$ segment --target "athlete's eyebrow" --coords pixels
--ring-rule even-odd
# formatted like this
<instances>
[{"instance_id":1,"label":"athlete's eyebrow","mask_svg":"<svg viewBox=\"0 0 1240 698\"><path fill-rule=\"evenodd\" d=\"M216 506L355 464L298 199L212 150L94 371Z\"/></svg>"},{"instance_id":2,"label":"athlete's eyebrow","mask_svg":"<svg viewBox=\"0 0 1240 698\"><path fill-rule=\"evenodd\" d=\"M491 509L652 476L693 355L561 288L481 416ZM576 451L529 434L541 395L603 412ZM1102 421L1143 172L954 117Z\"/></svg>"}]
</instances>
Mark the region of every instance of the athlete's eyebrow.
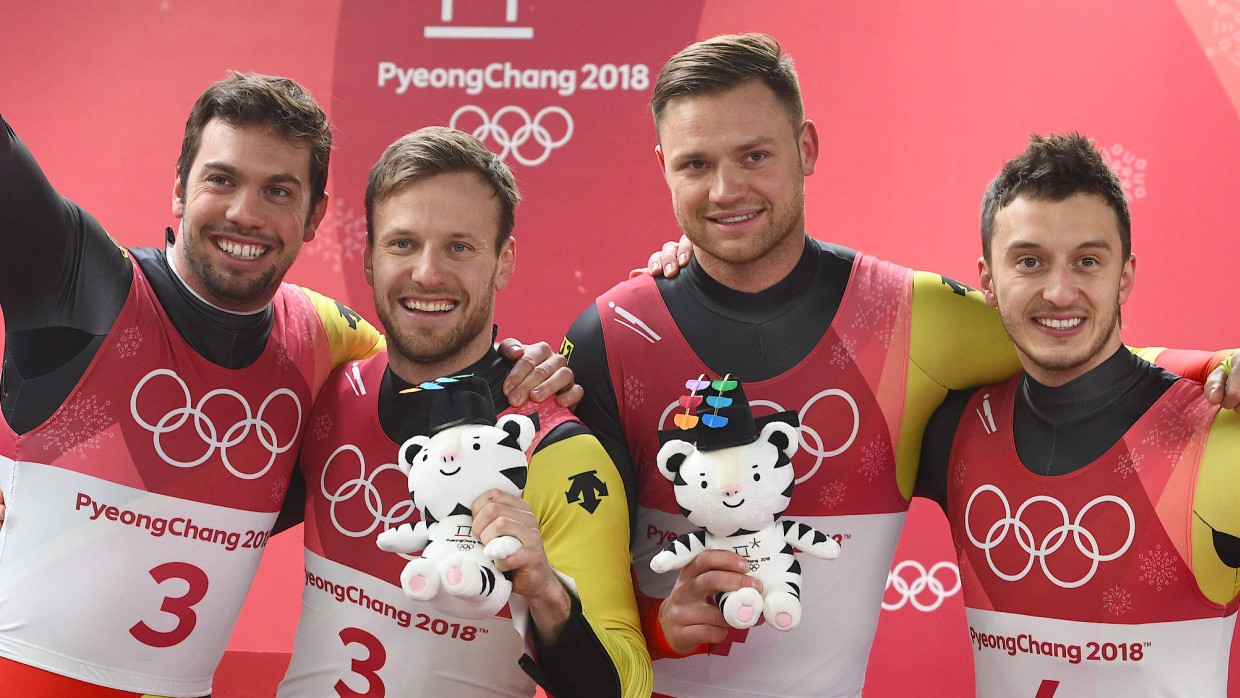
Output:
<instances>
[{"instance_id":1,"label":"athlete's eyebrow","mask_svg":"<svg viewBox=\"0 0 1240 698\"><path fill-rule=\"evenodd\" d=\"M207 161L202 164L202 170L220 172L238 178L241 176L238 168L226 162L218 161ZM303 186L301 178L291 173L275 173L264 180L266 184L283 184L294 185L299 188Z\"/></svg>"},{"instance_id":2,"label":"athlete's eyebrow","mask_svg":"<svg viewBox=\"0 0 1240 698\"><path fill-rule=\"evenodd\" d=\"M1046 245L1031 241L1018 239L1010 242L1004 247L1004 251L1009 253L1014 252L1034 251L1046 249ZM1084 241L1073 248L1076 251L1096 249L1096 250L1111 251L1113 247L1109 240L1102 238L1096 238Z\"/></svg>"}]
</instances>

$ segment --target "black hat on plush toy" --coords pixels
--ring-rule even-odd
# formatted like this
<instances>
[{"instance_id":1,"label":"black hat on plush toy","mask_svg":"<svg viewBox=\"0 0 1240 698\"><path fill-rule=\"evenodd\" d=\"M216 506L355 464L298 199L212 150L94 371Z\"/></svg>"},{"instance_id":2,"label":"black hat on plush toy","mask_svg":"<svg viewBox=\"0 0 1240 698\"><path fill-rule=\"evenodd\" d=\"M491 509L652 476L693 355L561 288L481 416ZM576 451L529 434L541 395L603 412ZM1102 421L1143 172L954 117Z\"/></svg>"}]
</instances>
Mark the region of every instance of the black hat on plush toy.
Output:
<instances>
[{"instance_id":1,"label":"black hat on plush toy","mask_svg":"<svg viewBox=\"0 0 1240 698\"><path fill-rule=\"evenodd\" d=\"M755 418L740 382L733 374L727 374L722 378L708 381L705 375L686 381L685 386L690 392L680 398L680 406L685 410L674 415L673 420L678 428L658 431L660 444L675 439L694 442L698 451L710 451L749 444L757 440L763 427L771 421L783 421L798 427L799 421L795 412L787 411Z\"/></svg>"},{"instance_id":2,"label":"black hat on plush toy","mask_svg":"<svg viewBox=\"0 0 1240 698\"><path fill-rule=\"evenodd\" d=\"M478 376L471 374L440 378L420 384L401 393L406 394L422 392L421 399L429 398L428 425L427 435L433 435L447 428L464 424L495 425L497 421L495 408L487 381Z\"/></svg>"}]
</instances>

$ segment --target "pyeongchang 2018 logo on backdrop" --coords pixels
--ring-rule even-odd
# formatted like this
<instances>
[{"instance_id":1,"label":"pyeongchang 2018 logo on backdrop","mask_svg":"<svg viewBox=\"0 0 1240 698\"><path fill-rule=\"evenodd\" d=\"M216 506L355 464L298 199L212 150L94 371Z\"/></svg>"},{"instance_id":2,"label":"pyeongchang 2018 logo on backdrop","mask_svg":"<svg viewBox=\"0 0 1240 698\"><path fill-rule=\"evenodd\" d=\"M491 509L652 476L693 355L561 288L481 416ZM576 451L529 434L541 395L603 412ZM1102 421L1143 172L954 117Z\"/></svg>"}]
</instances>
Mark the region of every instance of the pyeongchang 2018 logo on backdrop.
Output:
<instances>
[{"instance_id":1,"label":"pyeongchang 2018 logo on backdrop","mask_svg":"<svg viewBox=\"0 0 1240 698\"><path fill-rule=\"evenodd\" d=\"M1117 559L1129 550L1136 533L1135 517L1129 503L1111 494L1096 497L1074 512L1057 499L1047 495L1038 495L1028 498L1013 511L1005 493L993 484L979 486L970 496L965 511L964 529L970 543L984 552L991 571L999 578L1008 581L1020 581L1032 572L1036 563L1045 577L1056 586L1067 589L1079 587L1090 581L1103 563Z\"/></svg>"},{"instance_id":2,"label":"pyeongchang 2018 logo on backdrop","mask_svg":"<svg viewBox=\"0 0 1240 698\"><path fill-rule=\"evenodd\" d=\"M419 99L419 108L439 109L430 103L447 100L452 110L449 126L472 134L506 160L531 168L544 164L556 150L566 147L574 137L575 117L564 105L549 102L595 95L626 93L643 101L653 82L652 66L641 60L632 60L631 50L618 55L591 45L574 58L573 51L548 51L581 10L566 7L536 15L529 0L473 0L467 3L450 0L439 0L437 13L425 6L421 11L423 45L430 51L410 50L407 43L379 49L372 54L376 88L387 94ZM596 10L592 18L605 24L606 8ZM468 103L454 102L460 94L469 99ZM586 112L599 109L595 106L581 106ZM533 25L537 16L543 29Z\"/></svg>"}]
</instances>

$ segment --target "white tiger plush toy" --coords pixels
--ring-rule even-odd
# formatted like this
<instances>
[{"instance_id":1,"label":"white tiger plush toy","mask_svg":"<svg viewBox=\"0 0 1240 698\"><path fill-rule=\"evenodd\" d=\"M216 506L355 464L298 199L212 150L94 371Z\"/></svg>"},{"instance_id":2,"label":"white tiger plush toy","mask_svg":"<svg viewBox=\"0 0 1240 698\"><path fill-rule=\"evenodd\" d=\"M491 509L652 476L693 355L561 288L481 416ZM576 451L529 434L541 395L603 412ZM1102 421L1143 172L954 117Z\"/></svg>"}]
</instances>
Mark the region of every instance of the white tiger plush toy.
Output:
<instances>
[{"instance_id":1,"label":"white tiger plush toy","mask_svg":"<svg viewBox=\"0 0 1240 698\"><path fill-rule=\"evenodd\" d=\"M752 627L762 618L776 630L787 631L797 627L801 618L801 572L793 547L822 559L835 559L841 551L837 541L810 526L780 517L791 501L795 477L791 459L800 444L796 413L782 413L754 420L737 382L728 376L716 383L735 386L730 392L738 398L723 398L731 406L734 399L741 403L729 410L715 409L714 416L719 433L699 425L695 433L697 445L676 436L690 434L673 431L659 432L664 443L657 455L658 469L673 483L675 498L685 518L703 529L678 538L653 557L649 566L658 574L682 568L706 549L731 550L749 559L750 574L761 582L763 593L751 588L719 594L715 600L729 625L739 629ZM701 417L711 420L709 407ZM731 433L723 439L716 435L726 431ZM700 379L686 385L706 383Z\"/></svg>"},{"instance_id":2,"label":"white tiger plush toy","mask_svg":"<svg viewBox=\"0 0 1240 698\"><path fill-rule=\"evenodd\" d=\"M403 590L411 599L430 602L438 611L466 619L484 619L494 616L508 601L512 588L511 580L496 568L492 560L504 559L520 549L520 542L512 536L500 536L484 546L473 531L471 505L479 495L492 488L519 496L525 486L528 462L525 452L533 442L537 429L536 417L508 414L495 421L493 406L486 424L478 418L443 425L430 436L417 435L404 442L399 451L398 466L408 477L410 495L421 516L419 522L402 524L377 536L377 544L385 551L409 554L422 551L422 555L409 561L400 577ZM485 402L493 405L488 394Z\"/></svg>"}]
</instances>

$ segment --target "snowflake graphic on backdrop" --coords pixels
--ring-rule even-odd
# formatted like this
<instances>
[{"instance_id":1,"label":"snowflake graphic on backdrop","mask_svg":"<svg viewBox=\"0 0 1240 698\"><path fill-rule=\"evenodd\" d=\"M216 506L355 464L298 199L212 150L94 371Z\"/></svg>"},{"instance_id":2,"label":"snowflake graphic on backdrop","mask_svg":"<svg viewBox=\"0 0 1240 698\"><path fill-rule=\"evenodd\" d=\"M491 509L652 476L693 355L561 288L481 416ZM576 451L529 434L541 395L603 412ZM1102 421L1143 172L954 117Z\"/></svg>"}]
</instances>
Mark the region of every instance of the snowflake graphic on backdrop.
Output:
<instances>
[{"instance_id":1,"label":"snowflake graphic on backdrop","mask_svg":"<svg viewBox=\"0 0 1240 698\"><path fill-rule=\"evenodd\" d=\"M1144 457L1143 454L1137 451L1131 451L1120 456L1115 472L1125 479L1130 475L1136 475L1140 469L1140 464Z\"/></svg>"},{"instance_id":2,"label":"snowflake graphic on backdrop","mask_svg":"<svg viewBox=\"0 0 1240 698\"><path fill-rule=\"evenodd\" d=\"M834 508L843 501L846 489L845 485L838 480L835 480L825 486L819 496L821 504L828 508Z\"/></svg>"},{"instance_id":3,"label":"snowflake graphic on backdrop","mask_svg":"<svg viewBox=\"0 0 1240 698\"><path fill-rule=\"evenodd\" d=\"M887 467L891 460L891 451L890 444L880 436L875 438L872 442L863 448L858 469L861 475L871 482L879 475L887 471Z\"/></svg>"},{"instance_id":4,"label":"snowflake graphic on backdrop","mask_svg":"<svg viewBox=\"0 0 1240 698\"><path fill-rule=\"evenodd\" d=\"M832 355L830 361L831 365L837 366L841 368L846 368L851 364L855 362L855 353L857 348L857 344L856 340L848 337L840 337L839 341L832 347Z\"/></svg>"},{"instance_id":5,"label":"snowflake graphic on backdrop","mask_svg":"<svg viewBox=\"0 0 1240 698\"><path fill-rule=\"evenodd\" d=\"M326 438L329 434L333 425L333 420L330 414L325 413L317 416L311 428L314 438L320 441Z\"/></svg>"},{"instance_id":6,"label":"snowflake graphic on backdrop","mask_svg":"<svg viewBox=\"0 0 1240 698\"><path fill-rule=\"evenodd\" d=\"M333 198L329 212L319 227L316 240L311 244L304 246L302 254L325 261L335 273L352 274L361 268L360 262L365 248L366 224L364 214L358 214L346 201Z\"/></svg>"},{"instance_id":7,"label":"snowflake graphic on backdrop","mask_svg":"<svg viewBox=\"0 0 1240 698\"><path fill-rule=\"evenodd\" d=\"M1178 572L1178 564L1174 555L1169 551L1164 551L1159 543L1154 549L1139 555L1141 573L1139 577L1139 581L1146 581L1158 591L1162 591L1163 587L1168 586L1173 582L1179 581Z\"/></svg>"},{"instance_id":8,"label":"snowflake graphic on backdrop","mask_svg":"<svg viewBox=\"0 0 1240 698\"><path fill-rule=\"evenodd\" d=\"M1146 198L1146 173L1147 161L1143 158L1138 157L1118 142L1111 146L1100 150L1103 159L1119 178L1123 190L1130 200Z\"/></svg>"},{"instance_id":9,"label":"snowflake graphic on backdrop","mask_svg":"<svg viewBox=\"0 0 1240 698\"><path fill-rule=\"evenodd\" d=\"M124 359L136 356L142 341L142 331L136 326L131 326L123 331L118 338L116 346L119 358Z\"/></svg>"},{"instance_id":10,"label":"snowflake graphic on backdrop","mask_svg":"<svg viewBox=\"0 0 1240 698\"><path fill-rule=\"evenodd\" d=\"M112 438L113 434L106 429L117 420L107 411L111 401L100 401L97 395L84 396L78 392L62 408L44 431L49 443L44 445L44 450L54 450L59 453L65 453L78 448L80 458L85 459L89 450L98 450L102 445L102 438Z\"/></svg>"},{"instance_id":11,"label":"snowflake graphic on backdrop","mask_svg":"<svg viewBox=\"0 0 1240 698\"><path fill-rule=\"evenodd\" d=\"M1211 27L1214 45L1205 47L1206 55L1212 58L1216 56L1222 56L1232 63L1240 66L1240 8L1234 3L1228 0L1207 0L1207 5L1215 10L1215 17L1211 23Z\"/></svg>"},{"instance_id":12,"label":"snowflake graphic on backdrop","mask_svg":"<svg viewBox=\"0 0 1240 698\"><path fill-rule=\"evenodd\" d=\"M1103 592L1102 603L1104 610L1113 615L1118 616L1122 615L1132 609L1132 597L1131 593L1117 586Z\"/></svg>"},{"instance_id":13,"label":"snowflake graphic on backdrop","mask_svg":"<svg viewBox=\"0 0 1240 698\"><path fill-rule=\"evenodd\" d=\"M642 381L634 376L627 376L624 381L624 397L626 408L630 410L637 410L644 402L644 385Z\"/></svg>"}]
</instances>

